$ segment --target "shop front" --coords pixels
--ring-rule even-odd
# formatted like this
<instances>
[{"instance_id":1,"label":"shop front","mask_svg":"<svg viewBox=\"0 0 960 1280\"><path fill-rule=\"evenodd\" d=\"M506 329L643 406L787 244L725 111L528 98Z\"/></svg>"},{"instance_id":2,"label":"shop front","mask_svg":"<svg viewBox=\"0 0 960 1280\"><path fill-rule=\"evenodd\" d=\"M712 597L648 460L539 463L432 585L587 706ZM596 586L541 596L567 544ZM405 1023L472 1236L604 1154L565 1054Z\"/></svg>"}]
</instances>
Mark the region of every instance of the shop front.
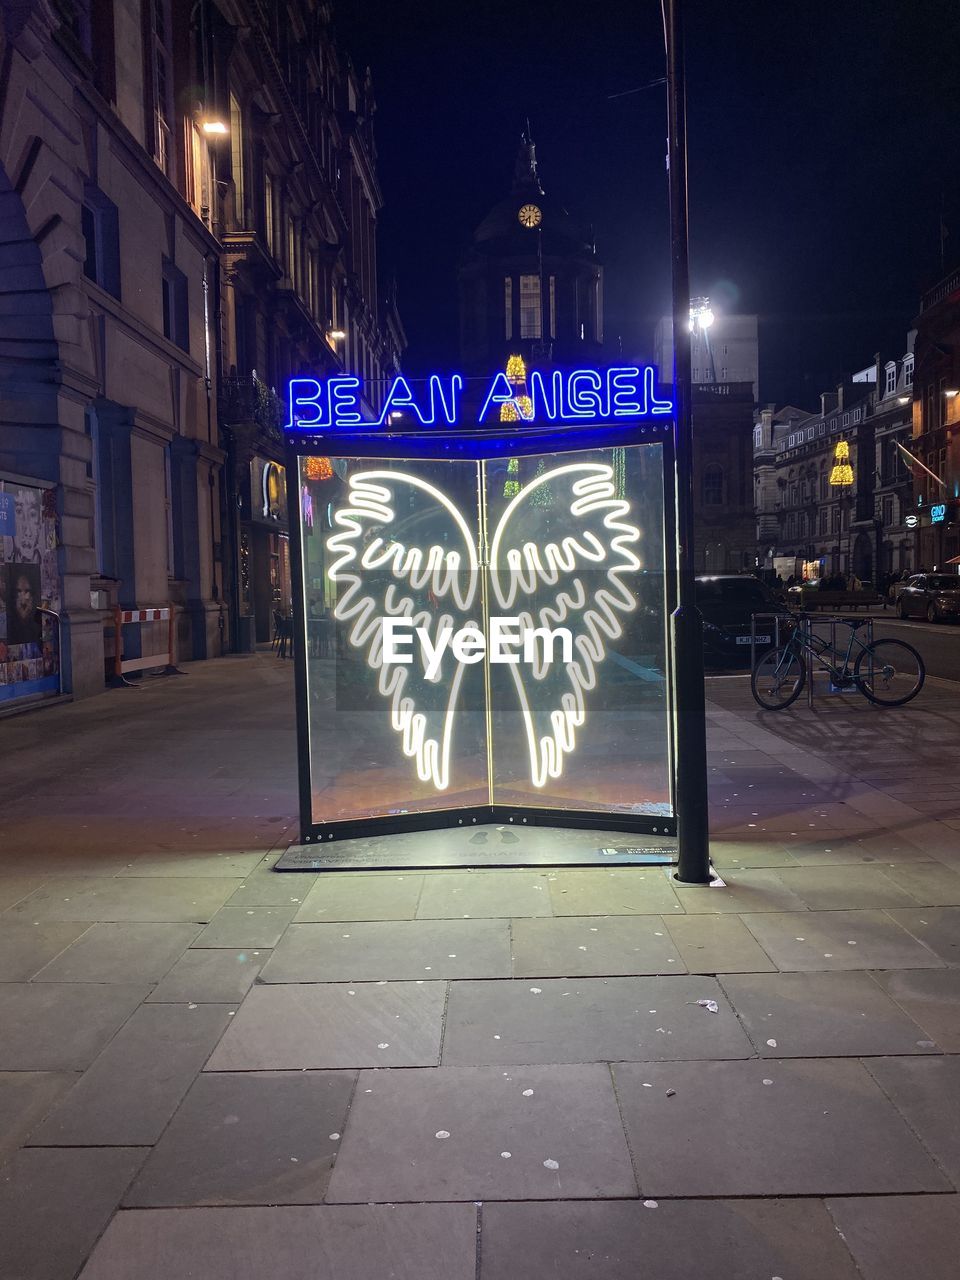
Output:
<instances>
[{"instance_id":1,"label":"shop front","mask_svg":"<svg viewBox=\"0 0 960 1280\"><path fill-rule=\"evenodd\" d=\"M577 833L582 852L564 861L673 860L670 840L676 833L672 751L675 702L668 658L668 628L674 580L672 406L656 392L652 368L532 375L530 394L519 395L502 375L474 387L457 378L391 387L378 422L364 422L355 406L356 379L292 383L287 467L293 554L302 843L291 864L342 865L341 847L396 832L475 827L469 848L451 841L447 865L488 862L484 828L500 833L547 827Z\"/></svg>"},{"instance_id":2,"label":"shop front","mask_svg":"<svg viewBox=\"0 0 960 1280\"><path fill-rule=\"evenodd\" d=\"M0 707L57 695L60 689L60 638L61 586L57 555L57 520L55 488L35 480L0 473Z\"/></svg>"},{"instance_id":3,"label":"shop front","mask_svg":"<svg viewBox=\"0 0 960 1280\"><path fill-rule=\"evenodd\" d=\"M254 636L257 643L265 643L273 637L276 617L289 618L292 610L292 592L286 468L278 462L256 455L250 462L249 522L241 531L241 593L246 610L254 618Z\"/></svg>"}]
</instances>

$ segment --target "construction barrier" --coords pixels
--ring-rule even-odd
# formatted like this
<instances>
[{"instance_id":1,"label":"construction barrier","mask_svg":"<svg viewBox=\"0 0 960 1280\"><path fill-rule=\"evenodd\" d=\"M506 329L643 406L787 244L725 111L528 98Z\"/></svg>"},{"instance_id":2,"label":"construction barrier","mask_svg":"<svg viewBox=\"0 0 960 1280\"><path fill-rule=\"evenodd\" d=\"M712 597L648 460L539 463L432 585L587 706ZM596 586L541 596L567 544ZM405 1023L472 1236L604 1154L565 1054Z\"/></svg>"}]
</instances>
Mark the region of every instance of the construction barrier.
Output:
<instances>
[{"instance_id":1,"label":"construction barrier","mask_svg":"<svg viewBox=\"0 0 960 1280\"><path fill-rule=\"evenodd\" d=\"M125 679L126 673L154 668L162 668L162 675L183 674L176 666L174 656L174 626L175 610L172 604L164 608L128 609L114 608L114 683L125 685L131 683ZM164 622L168 624L166 634L166 649L134 658L124 659L123 654L122 627L134 624Z\"/></svg>"}]
</instances>

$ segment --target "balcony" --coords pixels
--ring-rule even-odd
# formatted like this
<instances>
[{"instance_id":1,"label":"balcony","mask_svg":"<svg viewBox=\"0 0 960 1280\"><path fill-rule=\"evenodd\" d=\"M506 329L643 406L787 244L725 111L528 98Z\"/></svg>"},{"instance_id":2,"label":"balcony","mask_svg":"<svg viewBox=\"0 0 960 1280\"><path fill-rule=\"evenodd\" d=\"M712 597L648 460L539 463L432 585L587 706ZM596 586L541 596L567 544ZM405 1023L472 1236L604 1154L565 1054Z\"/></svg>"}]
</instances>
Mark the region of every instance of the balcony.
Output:
<instances>
[{"instance_id":1,"label":"balcony","mask_svg":"<svg viewBox=\"0 0 960 1280\"><path fill-rule=\"evenodd\" d=\"M266 435L276 440L280 440L283 415L281 401L275 391L254 374L229 376L221 378L218 403L220 421L227 425L254 424Z\"/></svg>"}]
</instances>

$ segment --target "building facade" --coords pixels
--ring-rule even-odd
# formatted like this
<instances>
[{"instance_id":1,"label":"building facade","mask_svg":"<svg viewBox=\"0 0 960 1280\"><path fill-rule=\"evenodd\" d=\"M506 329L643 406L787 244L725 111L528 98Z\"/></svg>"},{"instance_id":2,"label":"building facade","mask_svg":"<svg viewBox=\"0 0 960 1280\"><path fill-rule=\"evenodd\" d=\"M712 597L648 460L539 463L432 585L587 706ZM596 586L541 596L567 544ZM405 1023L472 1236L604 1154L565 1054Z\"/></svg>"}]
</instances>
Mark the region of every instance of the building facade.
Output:
<instances>
[{"instance_id":1,"label":"building facade","mask_svg":"<svg viewBox=\"0 0 960 1280\"><path fill-rule=\"evenodd\" d=\"M176 660L207 658L269 637L273 612L289 591L280 394L290 373L353 370L372 388L397 368L404 340L392 290L378 283L376 224L381 198L375 175L372 86L335 47L329 5L317 0L264 5L216 0L0 0L0 703L67 691L78 697L102 690L114 656L113 608L173 608ZM126 657L156 653L163 638L135 625L123 633Z\"/></svg>"},{"instance_id":2,"label":"building facade","mask_svg":"<svg viewBox=\"0 0 960 1280\"><path fill-rule=\"evenodd\" d=\"M176 58L191 26L189 4L85 0L3 0L0 4L0 236L0 482L2 486L5 619L0 696L17 699L55 692L60 682L77 697L100 690L112 650L112 607L174 606L178 657L207 657L221 652L222 575L213 550L219 541L221 452L217 432L214 301L219 245L199 211L183 105L189 82L185 57ZM133 628L125 643L128 656L153 651L159 640ZM18 614L23 591L50 612L24 630L26 608Z\"/></svg>"},{"instance_id":3,"label":"building facade","mask_svg":"<svg viewBox=\"0 0 960 1280\"><path fill-rule=\"evenodd\" d=\"M913 389L912 452L924 467L915 467L918 556L917 565L928 569L943 568L960 553L960 268L948 274L923 296L917 321L916 368Z\"/></svg>"},{"instance_id":4,"label":"building facade","mask_svg":"<svg viewBox=\"0 0 960 1280\"><path fill-rule=\"evenodd\" d=\"M905 353L897 359L881 359L838 385L835 391L822 393L819 411L813 413L791 406L778 410L770 406L759 412L754 429L754 489L760 566L771 573L808 578L852 573L862 580L876 582L881 576L915 568L911 467L903 451L910 434L914 357L911 333ZM833 484L836 464L850 463L852 484Z\"/></svg>"},{"instance_id":5,"label":"building facade","mask_svg":"<svg viewBox=\"0 0 960 1280\"><path fill-rule=\"evenodd\" d=\"M759 352L758 317L754 315L714 313L708 298L696 298L691 301L691 364L693 385L751 384L753 402L759 403ZM661 317L656 327L654 345L655 364L663 371L673 368L673 317Z\"/></svg>"},{"instance_id":6,"label":"building facade","mask_svg":"<svg viewBox=\"0 0 960 1280\"><path fill-rule=\"evenodd\" d=\"M751 572L757 567L757 548L753 490L753 463L751 445L755 406L752 382L736 382L695 384L693 388L692 415L694 438L694 560L697 573L712 574Z\"/></svg>"}]
</instances>

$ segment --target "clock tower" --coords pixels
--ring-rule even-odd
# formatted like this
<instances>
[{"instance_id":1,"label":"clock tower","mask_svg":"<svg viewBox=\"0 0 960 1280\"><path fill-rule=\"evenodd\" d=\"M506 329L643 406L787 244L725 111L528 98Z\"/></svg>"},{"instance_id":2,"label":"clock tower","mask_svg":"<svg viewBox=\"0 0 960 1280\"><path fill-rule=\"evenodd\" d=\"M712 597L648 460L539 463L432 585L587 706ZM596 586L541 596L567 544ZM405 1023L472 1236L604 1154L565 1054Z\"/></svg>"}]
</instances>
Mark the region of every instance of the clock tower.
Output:
<instances>
[{"instance_id":1,"label":"clock tower","mask_svg":"<svg viewBox=\"0 0 960 1280\"><path fill-rule=\"evenodd\" d=\"M496 203L474 232L459 269L460 343L463 369L467 373L485 373L504 366L509 354L520 354L533 367L549 365L592 365L599 362L602 339L602 269L589 231L543 190L538 173L535 148L527 130L521 140L510 194Z\"/></svg>"}]
</instances>

